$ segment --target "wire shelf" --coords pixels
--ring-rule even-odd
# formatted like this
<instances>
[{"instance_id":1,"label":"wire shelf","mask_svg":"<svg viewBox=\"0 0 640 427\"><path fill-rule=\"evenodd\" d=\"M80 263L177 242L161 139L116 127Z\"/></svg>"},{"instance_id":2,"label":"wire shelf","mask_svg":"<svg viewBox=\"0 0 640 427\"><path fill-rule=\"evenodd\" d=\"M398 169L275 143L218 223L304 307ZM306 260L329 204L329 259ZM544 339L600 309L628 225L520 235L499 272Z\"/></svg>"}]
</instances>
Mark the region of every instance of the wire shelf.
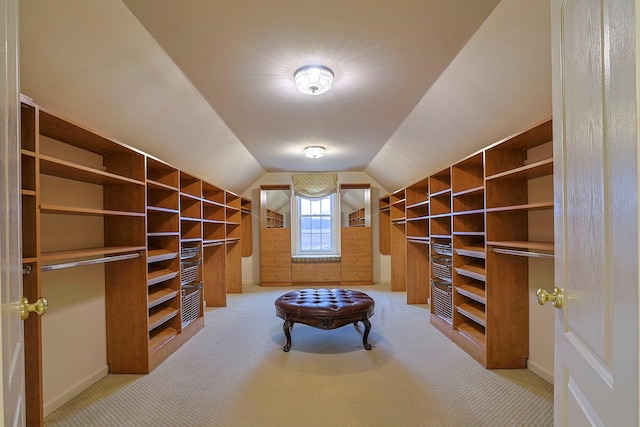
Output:
<instances>
[{"instance_id":1,"label":"wire shelf","mask_svg":"<svg viewBox=\"0 0 640 427\"><path fill-rule=\"evenodd\" d=\"M432 257L431 259L432 275L437 278L444 281L448 282L452 282L451 262L451 258L443 257Z\"/></svg>"},{"instance_id":2,"label":"wire shelf","mask_svg":"<svg viewBox=\"0 0 640 427\"><path fill-rule=\"evenodd\" d=\"M439 317L452 325L453 322L452 286L446 282L438 282L431 280L433 312Z\"/></svg>"},{"instance_id":3,"label":"wire shelf","mask_svg":"<svg viewBox=\"0 0 640 427\"><path fill-rule=\"evenodd\" d=\"M195 285L186 285L181 288L181 315L182 327L185 327L199 317L201 308L201 296L202 282Z\"/></svg>"},{"instance_id":4,"label":"wire shelf","mask_svg":"<svg viewBox=\"0 0 640 427\"><path fill-rule=\"evenodd\" d=\"M199 272L200 260L190 262L181 262L181 284L187 284L198 280Z\"/></svg>"}]
</instances>

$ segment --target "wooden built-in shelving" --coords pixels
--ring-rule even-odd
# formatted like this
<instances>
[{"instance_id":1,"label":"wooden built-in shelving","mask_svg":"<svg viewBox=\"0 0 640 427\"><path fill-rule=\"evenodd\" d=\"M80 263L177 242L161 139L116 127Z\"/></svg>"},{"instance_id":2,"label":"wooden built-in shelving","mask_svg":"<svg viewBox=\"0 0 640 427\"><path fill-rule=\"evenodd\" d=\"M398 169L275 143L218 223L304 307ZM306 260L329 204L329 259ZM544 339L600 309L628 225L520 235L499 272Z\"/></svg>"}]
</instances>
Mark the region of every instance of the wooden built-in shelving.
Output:
<instances>
[{"instance_id":1,"label":"wooden built-in shelving","mask_svg":"<svg viewBox=\"0 0 640 427\"><path fill-rule=\"evenodd\" d=\"M42 289L55 274L48 271L104 262L104 270L94 270L103 276L106 319L106 359L111 373L148 373L204 326L203 287L211 290L213 305L224 305L228 281L232 289L241 290L241 246L251 254L251 201L219 188L153 157L41 108L23 95L21 106L21 184L23 265L30 274L24 276L24 294L31 302L40 297ZM43 424L41 321L39 316L30 316L25 323L25 344L27 425ZM53 239L56 224L76 224L92 228L92 239L83 239L82 234L70 229L63 239ZM187 274L185 269L196 264L197 274ZM102 245L93 243L96 232L100 234Z\"/></svg>"},{"instance_id":2,"label":"wooden built-in shelving","mask_svg":"<svg viewBox=\"0 0 640 427\"><path fill-rule=\"evenodd\" d=\"M529 238L529 214L553 216L553 188L552 127L550 119L498 142L420 181L381 200L381 208L389 206L391 224L406 224L406 245L407 296L409 302L421 303L422 298L415 300L409 297L423 287L426 271L431 283L431 323L453 340L487 368L524 368L528 352L528 257L552 259L554 250L551 232L542 233L542 237ZM392 266L405 262L404 254L399 251L395 261L392 236ZM535 195L528 191L532 183L536 184ZM405 214L400 212L401 205L405 205ZM422 224L428 219L428 227Z\"/></svg>"}]
</instances>

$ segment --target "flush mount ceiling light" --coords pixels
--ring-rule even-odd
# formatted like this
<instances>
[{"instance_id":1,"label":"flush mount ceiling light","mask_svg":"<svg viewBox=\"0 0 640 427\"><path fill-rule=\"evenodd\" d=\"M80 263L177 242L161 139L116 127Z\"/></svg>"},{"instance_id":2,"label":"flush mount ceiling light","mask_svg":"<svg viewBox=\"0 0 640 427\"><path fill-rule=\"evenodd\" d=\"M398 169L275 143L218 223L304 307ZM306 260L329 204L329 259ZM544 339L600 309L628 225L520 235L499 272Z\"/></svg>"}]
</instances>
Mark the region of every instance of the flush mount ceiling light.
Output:
<instances>
[{"instance_id":1,"label":"flush mount ceiling light","mask_svg":"<svg viewBox=\"0 0 640 427\"><path fill-rule=\"evenodd\" d=\"M324 66L316 65L308 65L300 68L294 73L294 77L296 85L299 91L305 94L312 95L319 95L328 91L332 84L334 75L331 69Z\"/></svg>"},{"instance_id":2,"label":"flush mount ceiling light","mask_svg":"<svg viewBox=\"0 0 640 427\"><path fill-rule=\"evenodd\" d=\"M304 148L304 153L306 157L315 159L323 157L325 152L325 147L319 146L308 146Z\"/></svg>"}]
</instances>

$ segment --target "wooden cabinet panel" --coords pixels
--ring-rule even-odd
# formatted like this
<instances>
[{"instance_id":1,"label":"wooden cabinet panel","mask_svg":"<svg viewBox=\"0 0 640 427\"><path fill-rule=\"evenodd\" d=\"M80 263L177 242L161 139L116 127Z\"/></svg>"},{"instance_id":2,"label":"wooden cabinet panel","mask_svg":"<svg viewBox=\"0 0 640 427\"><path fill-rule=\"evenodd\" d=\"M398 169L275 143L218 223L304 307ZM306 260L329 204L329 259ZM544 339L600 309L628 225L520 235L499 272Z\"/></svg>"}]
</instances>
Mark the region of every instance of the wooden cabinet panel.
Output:
<instances>
[{"instance_id":1,"label":"wooden cabinet panel","mask_svg":"<svg viewBox=\"0 0 640 427\"><path fill-rule=\"evenodd\" d=\"M289 252L280 252L265 252L262 257L261 264L263 268L291 268L291 258Z\"/></svg>"},{"instance_id":2,"label":"wooden cabinet panel","mask_svg":"<svg viewBox=\"0 0 640 427\"><path fill-rule=\"evenodd\" d=\"M341 263L337 262L323 262L319 263L292 263L292 276L293 282L307 282L311 283L316 282L339 282L341 279Z\"/></svg>"},{"instance_id":3,"label":"wooden cabinet panel","mask_svg":"<svg viewBox=\"0 0 640 427\"><path fill-rule=\"evenodd\" d=\"M361 282L370 283L372 279L371 227L361 227L357 228L342 228L342 242L341 247L342 251L341 258L341 270L342 282Z\"/></svg>"},{"instance_id":4,"label":"wooden cabinet panel","mask_svg":"<svg viewBox=\"0 0 640 427\"><path fill-rule=\"evenodd\" d=\"M261 279L263 283L265 282L284 283L291 282L292 280L291 268L278 268L264 267L261 270L262 277Z\"/></svg>"},{"instance_id":5,"label":"wooden cabinet panel","mask_svg":"<svg viewBox=\"0 0 640 427\"><path fill-rule=\"evenodd\" d=\"M343 282L352 281L372 281L372 268L371 263L357 263L349 262L343 258L342 263L341 275Z\"/></svg>"}]
</instances>

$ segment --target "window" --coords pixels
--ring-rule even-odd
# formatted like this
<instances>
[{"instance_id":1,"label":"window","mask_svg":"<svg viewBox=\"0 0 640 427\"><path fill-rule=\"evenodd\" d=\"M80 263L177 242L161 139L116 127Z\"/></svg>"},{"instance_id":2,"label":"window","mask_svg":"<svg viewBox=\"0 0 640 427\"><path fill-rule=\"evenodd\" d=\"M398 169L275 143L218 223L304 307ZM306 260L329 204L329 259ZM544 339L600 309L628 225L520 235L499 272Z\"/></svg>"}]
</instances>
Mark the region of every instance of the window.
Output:
<instances>
[{"instance_id":1,"label":"window","mask_svg":"<svg viewBox=\"0 0 640 427\"><path fill-rule=\"evenodd\" d=\"M309 198L301 196L295 196L294 232L296 237L294 243L295 251L295 255L302 256L335 255L339 254L339 242L338 238L339 230L338 200L335 193L322 198Z\"/></svg>"}]
</instances>

